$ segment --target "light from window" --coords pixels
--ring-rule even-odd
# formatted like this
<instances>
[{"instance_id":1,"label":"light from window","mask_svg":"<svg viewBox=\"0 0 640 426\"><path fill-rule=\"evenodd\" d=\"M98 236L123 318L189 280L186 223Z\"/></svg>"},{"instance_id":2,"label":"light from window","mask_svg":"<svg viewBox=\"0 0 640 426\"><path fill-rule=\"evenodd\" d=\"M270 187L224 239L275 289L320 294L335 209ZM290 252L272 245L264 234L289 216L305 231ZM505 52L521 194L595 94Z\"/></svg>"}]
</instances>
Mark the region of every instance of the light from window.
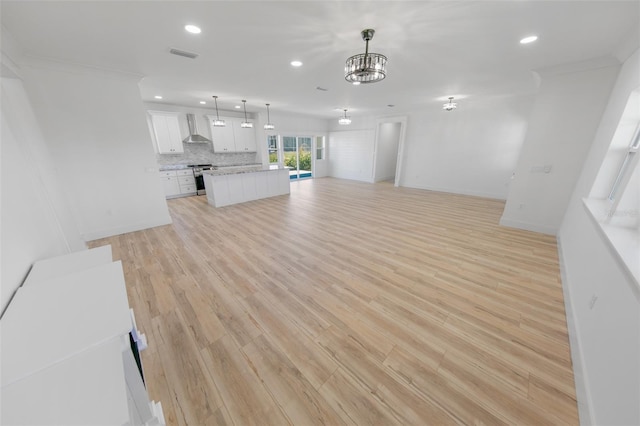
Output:
<instances>
[{"instance_id":1,"label":"light from window","mask_svg":"<svg viewBox=\"0 0 640 426\"><path fill-rule=\"evenodd\" d=\"M630 142L628 152L627 152L620 168L608 197L609 200L614 203L611 210L615 210L620 190L626 187L637 162L636 158L640 145L640 124L639 124Z\"/></svg>"},{"instance_id":2,"label":"light from window","mask_svg":"<svg viewBox=\"0 0 640 426\"><path fill-rule=\"evenodd\" d=\"M324 154L325 146L325 138L321 136L317 136L319 137L316 137L316 160L321 160L325 159L325 152Z\"/></svg>"},{"instance_id":3,"label":"light from window","mask_svg":"<svg viewBox=\"0 0 640 426\"><path fill-rule=\"evenodd\" d=\"M279 165L278 150L278 139L276 135L268 135L267 139L269 162L270 165Z\"/></svg>"}]
</instances>

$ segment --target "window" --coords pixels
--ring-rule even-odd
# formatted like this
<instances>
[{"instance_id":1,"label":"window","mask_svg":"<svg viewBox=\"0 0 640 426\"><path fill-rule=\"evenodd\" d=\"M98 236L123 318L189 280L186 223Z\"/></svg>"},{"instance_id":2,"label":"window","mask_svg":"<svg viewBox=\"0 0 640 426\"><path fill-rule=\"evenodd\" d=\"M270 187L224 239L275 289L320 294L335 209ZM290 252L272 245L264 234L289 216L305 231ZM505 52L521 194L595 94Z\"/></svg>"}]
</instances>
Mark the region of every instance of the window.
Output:
<instances>
[{"instance_id":1,"label":"window","mask_svg":"<svg viewBox=\"0 0 640 426\"><path fill-rule=\"evenodd\" d=\"M589 197L582 200L599 228L614 250L640 286L640 227L640 158L640 88L630 95L596 179L592 187Z\"/></svg>"},{"instance_id":2,"label":"window","mask_svg":"<svg viewBox=\"0 0 640 426\"><path fill-rule=\"evenodd\" d=\"M278 147L278 137L275 135L268 135L267 138L268 151L269 161L270 168L276 168L280 165Z\"/></svg>"},{"instance_id":3,"label":"window","mask_svg":"<svg viewBox=\"0 0 640 426\"><path fill-rule=\"evenodd\" d=\"M316 160L324 160L325 158L325 138L321 136L317 136L319 137L316 137Z\"/></svg>"},{"instance_id":4,"label":"window","mask_svg":"<svg viewBox=\"0 0 640 426\"><path fill-rule=\"evenodd\" d=\"M631 140L629 147L615 180L608 198L614 204L612 210L615 209L619 201L619 197L618 196L620 192L628 183L637 162L636 158L640 145L640 123L636 128L634 135Z\"/></svg>"}]
</instances>

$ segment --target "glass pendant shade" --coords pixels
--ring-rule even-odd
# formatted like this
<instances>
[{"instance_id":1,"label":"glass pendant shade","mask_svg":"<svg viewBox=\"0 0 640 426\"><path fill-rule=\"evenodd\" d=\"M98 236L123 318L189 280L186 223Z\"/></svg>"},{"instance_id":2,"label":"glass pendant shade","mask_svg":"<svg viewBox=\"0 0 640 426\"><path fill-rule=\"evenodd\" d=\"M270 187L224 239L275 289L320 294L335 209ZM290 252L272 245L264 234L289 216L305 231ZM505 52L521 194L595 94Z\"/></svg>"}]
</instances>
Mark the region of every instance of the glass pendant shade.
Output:
<instances>
[{"instance_id":1,"label":"glass pendant shade","mask_svg":"<svg viewBox=\"0 0 640 426\"><path fill-rule=\"evenodd\" d=\"M247 118L246 109L246 100L242 100L243 104L244 110L245 121L241 123L241 128L253 128L253 123L249 122L248 122Z\"/></svg>"},{"instance_id":2,"label":"glass pendant shade","mask_svg":"<svg viewBox=\"0 0 640 426\"><path fill-rule=\"evenodd\" d=\"M264 129L267 130L271 130L275 129L275 125L270 122L270 117L269 108L270 104L266 104L268 117L267 122L264 126Z\"/></svg>"},{"instance_id":3,"label":"glass pendant shade","mask_svg":"<svg viewBox=\"0 0 640 426\"><path fill-rule=\"evenodd\" d=\"M449 103L445 103L443 106L443 109L447 111L450 111L457 108L457 103L452 103L453 97L449 97Z\"/></svg>"},{"instance_id":4,"label":"glass pendant shade","mask_svg":"<svg viewBox=\"0 0 640 426\"><path fill-rule=\"evenodd\" d=\"M382 81L386 76L386 69L387 57L381 54L368 52L368 42L372 39L375 32L373 29L366 29L361 32L363 39L366 43L365 53L352 56L347 59L345 66L345 80L353 84L370 83Z\"/></svg>"},{"instance_id":5,"label":"glass pendant shade","mask_svg":"<svg viewBox=\"0 0 640 426\"><path fill-rule=\"evenodd\" d=\"M220 119L218 110L217 101L218 96L213 96L215 102L216 110L216 117L217 117L212 123L214 127L225 127L226 125L225 121Z\"/></svg>"},{"instance_id":6,"label":"glass pendant shade","mask_svg":"<svg viewBox=\"0 0 640 426\"><path fill-rule=\"evenodd\" d=\"M344 117L340 118L337 122L341 125L347 125L351 124L351 120L350 118L346 116L347 109L344 109Z\"/></svg>"}]
</instances>

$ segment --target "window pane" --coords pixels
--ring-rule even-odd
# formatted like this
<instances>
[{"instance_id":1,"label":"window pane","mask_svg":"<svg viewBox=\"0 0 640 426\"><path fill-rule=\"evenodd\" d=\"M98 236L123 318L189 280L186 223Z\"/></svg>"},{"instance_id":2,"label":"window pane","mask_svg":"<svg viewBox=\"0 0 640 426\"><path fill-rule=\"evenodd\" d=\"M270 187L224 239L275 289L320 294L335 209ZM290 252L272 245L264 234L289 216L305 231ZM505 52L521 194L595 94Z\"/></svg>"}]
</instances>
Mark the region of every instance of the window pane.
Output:
<instances>
[{"instance_id":1,"label":"window pane","mask_svg":"<svg viewBox=\"0 0 640 426\"><path fill-rule=\"evenodd\" d=\"M286 137L286 136L282 138L283 142L283 147L285 152L295 152L296 150L296 138L294 137Z\"/></svg>"},{"instance_id":2,"label":"window pane","mask_svg":"<svg viewBox=\"0 0 640 426\"><path fill-rule=\"evenodd\" d=\"M277 136L271 135L269 136L268 137L268 148L271 150L277 150Z\"/></svg>"}]
</instances>

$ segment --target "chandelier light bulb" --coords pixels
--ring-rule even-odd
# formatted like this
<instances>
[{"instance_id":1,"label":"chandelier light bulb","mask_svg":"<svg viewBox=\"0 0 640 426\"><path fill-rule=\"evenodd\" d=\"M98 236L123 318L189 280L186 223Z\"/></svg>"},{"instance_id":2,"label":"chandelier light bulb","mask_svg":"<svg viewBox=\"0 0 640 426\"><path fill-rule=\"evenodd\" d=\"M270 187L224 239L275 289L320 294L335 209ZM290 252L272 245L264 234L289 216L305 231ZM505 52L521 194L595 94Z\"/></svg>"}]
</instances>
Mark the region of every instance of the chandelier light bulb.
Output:
<instances>
[{"instance_id":1,"label":"chandelier light bulb","mask_svg":"<svg viewBox=\"0 0 640 426\"><path fill-rule=\"evenodd\" d=\"M345 80L353 84L378 82L383 80L386 76L386 65L387 59L384 55L377 53L369 52L369 43L376 31L372 29L364 29L361 33L363 39L366 43L365 53L352 56L347 59L345 66Z\"/></svg>"},{"instance_id":2,"label":"chandelier light bulb","mask_svg":"<svg viewBox=\"0 0 640 426\"><path fill-rule=\"evenodd\" d=\"M246 109L246 100L242 100L243 104L244 110L245 121L241 123L241 128L253 128L253 123L249 122L248 122L247 118Z\"/></svg>"},{"instance_id":3,"label":"chandelier light bulb","mask_svg":"<svg viewBox=\"0 0 640 426\"><path fill-rule=\"evenodd\" d=\"M217 100L218 96L213 96L215 104L216 110L216 120L213 121L213 126L216 127L225 127L226 125L225 121L220 119L218 109Z\"/></svg>"},{"instance_id":4,"label":"chandelier light bulb","mask_svg":"<svg viewBox=\"0 0 640 426\"><path fill-rule=\"evenodd\" d=\"M449 111L450 111L457 108L457 103L454 103L452 102L454 98L453 97L449 97L449 102L444 104L443 107L444 110Z\"/></svg>"},{"instance_id":5,"label":"chandelier light bulb","mask_svg":"<svg viewBox=\"0 0 640 426\"><path fill-rule=\"evenodd\" d=\"M272 130L276 127L270 121L270 117L269 108L270 104L267 103L266 105L267 109L267 113L268 117L267 122L264 126L264 129L267 130Z\"/></svg>"},{"instance_id":6,"label":"chandelier light bulb","mask_svg":"<svg viewBox=\"0 0 640 426\"><path fill-rule=\"evenodd\" d=\"M346 115L347 109L344 109L344 117L340 118L337 122L341 125L347 125L351 124L351 119Z\"/></svg>"}]
</instances>

